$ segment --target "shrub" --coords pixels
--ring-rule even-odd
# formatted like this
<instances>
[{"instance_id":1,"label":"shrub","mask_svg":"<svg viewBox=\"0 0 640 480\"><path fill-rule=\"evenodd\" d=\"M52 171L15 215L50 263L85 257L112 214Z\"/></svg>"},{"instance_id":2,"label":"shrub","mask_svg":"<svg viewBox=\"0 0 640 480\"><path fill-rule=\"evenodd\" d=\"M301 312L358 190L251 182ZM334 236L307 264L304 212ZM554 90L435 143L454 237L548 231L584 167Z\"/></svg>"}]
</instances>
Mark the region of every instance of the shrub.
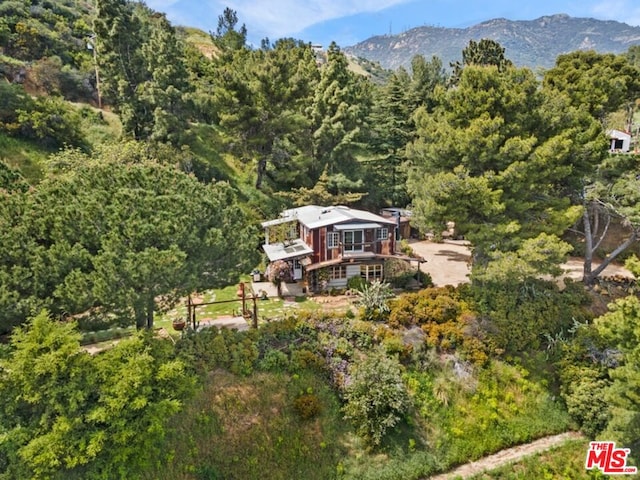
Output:
<instances>
[{"instance_id":1,"label":"shrub","mask_svg":"<svg viewBox=\"0 0 640 480\"><path fill-rule=\"evenodd\" d=\"M484 365L488 359L484 330L480 328L477 315L470 309L460 293L455 287L448 286L439 288L427 288L417 293L404 295L390 304L389 324L394 327L420 325L425 335L426 344L442 353L456 352L476 365Z\"/></svg>"},{"instance_id":2,"label":"shrub","mask_svg":"<svg viewBox=\"0 0 640 480\"><path fill-rule=\"evenodd\" d=\"M416 274L417 279L423 287L427 288L430 287L434 287L433 281L431 275L428 273L421 270L419 270Z\"/></svg>"},{"instance_id":3,"label":"shrub","mask_svg":"<svg viewBox=\"0 0 640 480\"><path fill-rule=\"evenodd\" d=\"M490 325L488 329L490 338L497 347L514 354L526 351L539 350L546 335L553 336L571 327L574 320L581 321L586 318L587 312L582 308L588 300L582 287L571 283L567 283L567 287L562 293L554 283L536 279L530 279L522 283L486 283L473 289L480 316L489 319Z\"/></svg>"},{"instance_id":4,"label":"shrub","mask_svg":"<svg viewBox=\"0 0 640 480\"><path fill-rule=\"evenodd\" d=\"M364 287L358 294L357 304L364 308L364 319L372 321L377 320L383 315L389 312L389 307L386 301L394 296L392 292L389 284L376 280L371 284Z\"/></svg>"},{"instance_id":5,"label":"shrub","mask_svg":"<svg viewBox=\"0 0 640 480\"><path fill-rule=\"evenodd\" d=\"M320 399L314 394L310 392L302 394L295 399L293 403L293 407L295 412L301 419L306 420L314 418L322 411Z\"/></svg>"},{"instance_id":6,"label":"shrub","mask_svg":"<svg viewBox=\"0 0 640 480\"><path fill-rule=\"evenodd\" d=\"M410 400L402 379L400 365L396 359L387 356L383 347L379 347L372 351L360 362L354 363L351 368L351 380L345 390L345 397L346 403L343 409L346 418L351 420L358 434L371 446L378 446L389 429L397 425L404 416L410 405Z\"/></svg>"},{"instance_id":7,"label":"shrub","mask_svg":"<svg viewBox=\"0 0 640 480\"><path fill-rule=\"evenodd\" d=\"M589 438L594 439L607 425L610 415L610 405L605 399L602 393L610 386L610 381L602 378L598 378L598 374L592 370L584 370L586 375L576 383L567 387L567 391L563 396L567 406L567 410L573 420L577 421L580 426L581 431L585 433Z\"/></svg>"},{"instance_id":8,"label":"shrub","mask_svg":"<svg viewBox=\"0 0 640 480\"><path fill-rule=\"evenodd\" d=\"M410 257L414 257L416 255L415 254L412 247L410 246L409 242L405 239L401 239L399 245L400 251L405 255Z\"/></svg>"},{"instance_id":9,"label":"shrub","mask_svg":"<svg viewBox=\"0 0 640 480\"><path fill-rule=\"evenodd\" d=\"M54 147L59 148L65 145L87 149L87 143L82 132L80 118L76 111L61 99L53 97L39 97L35 101L34 109L17 109L17 120L20 127L19 131L21 136L35 140L47 147Z\"/></svg>"},{"instance_id":10,"label":"shrub","mask_svg":"<svg viewBox=\"0 0 640 480\"><path fill-rule=\"evenodd\" d=\"M299 371L307 368L311 368L317 371L322 371L324 368L324 361L317 354L307 349L294 349L291 354L291 358L289 368L293 371Z\"/></svg>"},{"instance_id":11,"label":"shrub","mask_svg":"<svg viewBox=\"0 0 640 480\"><path fill-rule=\"evenodd\" d=\"M286 354L278 350L270 349L266 353L260 362L260 369L267 371L282 371L286 369L289 363L289 359Z\"/></svg>"},{"instance_id":12,"label":"shrub","mask_svg":"<svg viewBox=\"0 0 640 480\"><path fill-rule=\"evenodd\" d=\"M367 280L359 276L353 276L348 279L347 284L347 288L353 290L358 291L362 291L367 284L368 286L368 284Z\"/></svg>"}]
</instances>

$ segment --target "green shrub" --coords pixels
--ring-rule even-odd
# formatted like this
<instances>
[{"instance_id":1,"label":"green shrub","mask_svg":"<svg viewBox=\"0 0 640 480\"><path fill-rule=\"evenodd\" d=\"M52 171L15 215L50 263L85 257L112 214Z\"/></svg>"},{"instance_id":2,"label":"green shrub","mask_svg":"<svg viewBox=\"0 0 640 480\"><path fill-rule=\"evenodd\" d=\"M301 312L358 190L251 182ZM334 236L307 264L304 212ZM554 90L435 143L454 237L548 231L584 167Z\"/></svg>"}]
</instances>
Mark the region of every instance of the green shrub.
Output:
<instances>
[{"instance_id":1,"label":"green shrub","mask_svg":"<svg viewBox=\"0 0 640 480\"><path fill-rule=\"evenodd\" d=\"M605 399L603 394L610 385L610 381L600 377L597 371L582 369L584 376L577 382L567 386L566 391L563 396L566 403L568 412L571 416L580 426L580 430L591 439L595 439L598 434L604 430L607 425L610 415L610 405Z\"/></svg>"},{"instance_id":2,"label":"green shrub","mask_svg":"<svg viewBox=\"0 0 640 480\"><path fill-rule=\"evenodd\" d=\"M433 287L434 285L431 275L427 272L425 272L421 270L419 270L416 275L417 280L419 281L422 286L426 288Z\"/></svg>"},{"instance_id":3,"label":"green shrub","mask_svg":"<svg viewBox=\"0 0 640 480\"><path fill-rule=\"evenodd\" d=\"M294 400L293 405L294 411L301 419L306 420L314 418L322 411L320 399L313 393L303 393Z\"/></svg>"},{"instance_id":4,"label":"green shrub","mask_svg":"<svg viewBox=\"0 0 640 480\"><path fill-rule=\"evenodd\" d=\"M401 239L399 244L399 248L401 252L405 255L410 257L414 257L415 255L413 249L409 243L406 239Z\"/></svg>"},{"instance_id":5,"label":"green shrub","mask_svg":"<svg viewBox=\"0 0 640 480\"><path fill-rule=\"evenodd\" d=\"M353 290L358 291L362 291L365 286L369 283L363 278L359 276L353 276L348 279L347 284L347 288Z\"/></svg>"},{"instance_id":6,"label":"green shrub","mask_svg":"<svg viewBox=\"0 0 640 480\"><path fill-rule=\"evenodd\" d=\"M315 353L308 349L304 348L302 349L294 349L291 354L291 359L289 365L289 369L292 371L299 371L308 368L317 371L324 371L324 363L322 358L321 358Z\"/></svg>"},{"instance_id":7,"label":"green shrub","mask_svg":"<svg viewBox=\"0 0 640 480\"><path fill-rule=\"evenodd\" d=\"M36 99L34 110L17 110L20 127L20 132L23 137L34 139L48 147L60 148L66 145L75 147L86 148L87 144L82 132L80 118L76 111L60 98L50 97L41 97Z\"/></svg>"},{"instance_id":8,"label":"green shrub","mask_svg":"<svg viewBox=\"0 0 640 480\"><path fill-rule=\"evenodd\" d=\"M378 446L389 429L395 427L405 415L410 405L410 400L402 379L400 364L397 359L388 357L383 347L379 347L372 351L361 361L353 364L350 370L351 380L347 385L345 391L345 397L346 403L343 409L346 418L351 420L357 433L371 446Z\"/></svg>"},{"instance_id":9,"label":"green shrub","mask_svg":"<svg viewBox=\"0 0 640 480\"><path fill-rule=\"evenodd\" d=\"M522 283L486 283L473 287L473 291L480 315L489 320L489 336L497 347L509 353L518 354L525 351L540 350L547 335L553 337L557 334L570 328L575 320L581 321L588 317L588 312L583 308L588 299L582 286L568 282L565 291L560 291L554 283L536 279L530 279Z\"/></svg>"},{"instance_id":10,"label":"green shrub","mask_svg":"<svg viewBox=\"0 0 640 480\"><path fill-rule=\"evenodd\" d=\"M266 353L260 362L259 366L261 370L270 371L274 371L274 372L286 370L289 363L289 359L287 355L281 351L272 349L269 349Z\"/></svg>"},{"instance_id":11,"label":"green shrub","mask_svg":"<svg viewBox=\"0 0 640 480\"><path fill-rule=\"evenodd\" d=\"M389 311L389 307L387 301L394 296L389 284L377 280L372 283L367 285L361 290L358 291L358 297L355 303L363 308L363 316L365 320L373 321L382 320Z\"/></svg>"}]
</instances>

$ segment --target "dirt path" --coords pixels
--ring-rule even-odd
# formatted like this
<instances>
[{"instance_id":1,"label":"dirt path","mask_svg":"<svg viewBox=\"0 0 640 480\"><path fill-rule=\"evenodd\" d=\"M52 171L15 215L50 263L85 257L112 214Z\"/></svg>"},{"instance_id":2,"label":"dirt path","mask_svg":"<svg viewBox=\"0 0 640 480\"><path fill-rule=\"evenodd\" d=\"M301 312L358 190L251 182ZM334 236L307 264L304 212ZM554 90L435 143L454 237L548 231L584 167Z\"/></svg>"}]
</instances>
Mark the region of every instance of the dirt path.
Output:
<instances>
[{"instance_id":1,"label":"dirt path","mask_svg":"<svg viewBox=\"0 0 640 480\"><path fill-rule=\"evenodd\" d=\"M443 480L459 478L466 478L513 463L531 455L537 454L561 445L569 440L585 438L577 432L567 432L562 434L545 437L537 440L530 443L503 450L474 462L469 463L461 466L452 471L439 475L430 478L430 480Z\"/></svg>"}]
</instances>

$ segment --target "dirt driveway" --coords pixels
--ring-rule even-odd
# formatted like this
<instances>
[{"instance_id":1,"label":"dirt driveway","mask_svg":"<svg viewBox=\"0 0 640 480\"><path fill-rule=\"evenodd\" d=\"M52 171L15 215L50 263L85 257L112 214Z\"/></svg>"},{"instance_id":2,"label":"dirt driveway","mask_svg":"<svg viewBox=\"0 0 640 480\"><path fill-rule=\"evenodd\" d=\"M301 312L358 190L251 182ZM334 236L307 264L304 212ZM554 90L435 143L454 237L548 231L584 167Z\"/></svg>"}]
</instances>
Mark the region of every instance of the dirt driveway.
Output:
<instances>
[{"instance_id":1,"label":"dirt driveway","mask_svg":"<svg viewBox=\"0 0 640 480\"><path fill-rule=\"evenodd\" d=\"M452 285L456 286L469 281L471 253L468 242L464 241L448 240L438 243L425 240L423 241L412 241L410 244L415 253L425 258L428 263L422 264L421 269L429 273L436 286ZM572 257L562 266L566 272L565 276L578 280L582 279L583 258ZM603 276L619 275L633 277L630 271L619 265L611 264L603 272ZM593 268L597 266L598 262L594 261Z\"/></svg>"},{"instance_id":2,"label":"dirt driveway","mask_svg":"<svg viewBox=\"0 0 640 480\"><path fill-rule=\"evenodd\" d=\"M426 241L412 241L410 244L416 254L421 256L428 262L421 265L421 270L425 271L431 275L433 281L436 286L452 285L456 286L469 281L471 253L468 242L452 240L446 240L441 243Z\"/></svg>"}]
</instances>

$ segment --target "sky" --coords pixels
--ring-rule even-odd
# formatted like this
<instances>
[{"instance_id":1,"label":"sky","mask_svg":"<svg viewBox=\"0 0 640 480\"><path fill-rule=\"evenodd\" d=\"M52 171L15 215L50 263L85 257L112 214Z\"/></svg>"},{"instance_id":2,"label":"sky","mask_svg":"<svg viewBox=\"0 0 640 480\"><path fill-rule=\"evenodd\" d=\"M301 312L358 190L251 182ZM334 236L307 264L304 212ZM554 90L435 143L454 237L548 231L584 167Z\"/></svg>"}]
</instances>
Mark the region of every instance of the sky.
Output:
<instances>
[{"instance_id":1,"label":"sky","mask_svg":"<svg viewBox=\"0 0 640 480\"><path fill-rule=\"evenodd\" d=\"M291 37L327 47L333 40L342 47L351 46L374 35L397 34L412 28L426 25L454 28L462 28L495 18L505 18L511 20L533 20L542 16L563 13L575 17L588 17L604 20L614 20L640 27L640 2L636 0L543 0L531 1L497 0L476 1L471 0L145 0L148 6L158 11L166 13L170 21L175 25L196 27L208 32L216 30L218 17L226 7L236 10L240 24L245 24L248 32L248 43L259 47L261 39L267 37L273 41L285 37Z\"/></svg>"}]
</instances>

